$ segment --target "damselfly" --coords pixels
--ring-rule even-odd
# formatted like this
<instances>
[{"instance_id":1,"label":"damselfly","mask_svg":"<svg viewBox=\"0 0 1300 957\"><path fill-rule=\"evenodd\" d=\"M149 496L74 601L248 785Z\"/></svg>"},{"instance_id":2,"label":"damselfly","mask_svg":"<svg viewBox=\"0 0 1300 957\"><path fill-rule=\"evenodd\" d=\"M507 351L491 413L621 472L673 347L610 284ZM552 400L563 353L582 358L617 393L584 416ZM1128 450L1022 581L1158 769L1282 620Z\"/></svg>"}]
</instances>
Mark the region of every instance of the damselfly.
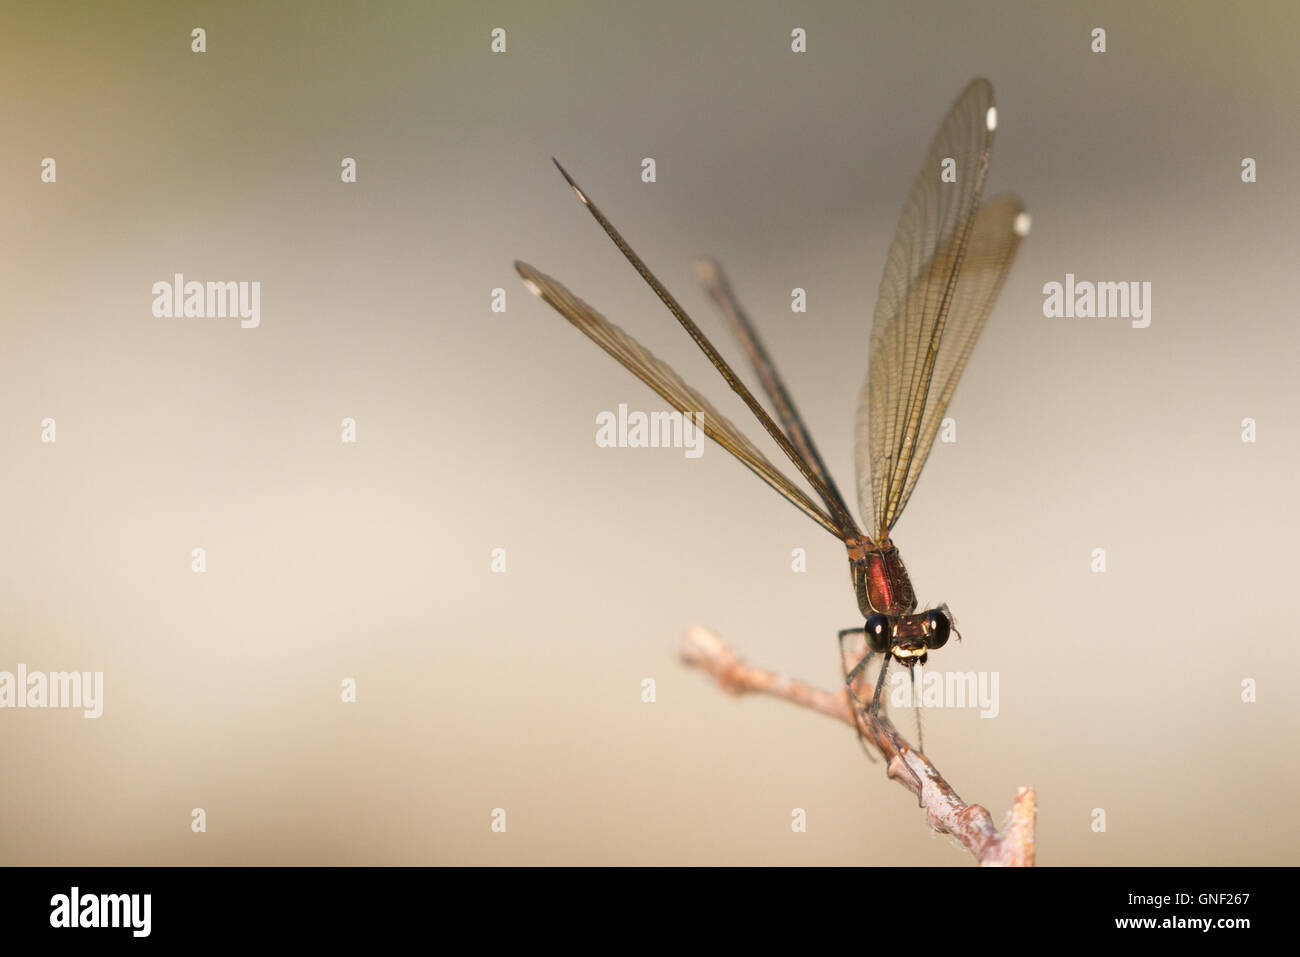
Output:
<instances>
[{"instance_id":1,"label":"damselfly","mask_svg":"<svg viewBox=\"0 0 1300 957\"><path fill-rule=\"evenodd\" d=\"M943 647L955 629L946 604L920 612L908 574L890 534L915 487L957 383L1029 227L1029 217L1017 196L1000 196L980 205L997 119L991 84L976 78L961 92L944 119L910 191L888 253L871 329L868 374L858 402L855 453L859 508L871 536L860 530L812 440L783 381L720 267L708 259L698 266L704 285L734 331L780 421L779 427L688 314L557 161L556 166L587 209L693 339L817 494L820 506L764 456L748 438L668 366L558 282L521 261L514 264L527 286L679 411L696 414L702 430L819 525L844 543L863 624L839 634L846 684L860 707L877 716L890 659L909 669L926 663L929 651ZM874 656L881 660L873 691L864 676Z\"/></svg>"}]
</instances>

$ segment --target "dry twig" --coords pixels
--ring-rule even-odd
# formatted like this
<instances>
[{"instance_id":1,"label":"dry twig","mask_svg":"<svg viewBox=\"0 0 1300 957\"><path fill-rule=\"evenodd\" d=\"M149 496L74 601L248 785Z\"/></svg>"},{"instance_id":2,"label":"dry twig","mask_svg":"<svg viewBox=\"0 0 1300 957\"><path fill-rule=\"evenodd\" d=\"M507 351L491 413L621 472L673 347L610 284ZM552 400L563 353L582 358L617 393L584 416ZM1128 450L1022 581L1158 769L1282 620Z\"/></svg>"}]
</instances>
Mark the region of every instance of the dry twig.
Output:
<instances>
[{"instance_id":1,"label":"dry twig","mask_svg":"<svg viewBox=\"0 0 1300 957\"><path fill-rule=\"evenodd\" d=\"M818 689L781 674L752 667L741 660L713 633L701 627L692 627L679 649L684 662L707 670L730 694L762 693L778 697L858 727L869 742L873 743L887 762L887 774L917 796L932 829L955 836L973 855L981 866L1033 866L1035 857L1036 794L1032 788L1018 788L1008 830L1000 835L985 807L965 804L925 756L913 748L884 716L874 718L853 706L846 688L834 693Z\"/></svg>"}]
</instances>

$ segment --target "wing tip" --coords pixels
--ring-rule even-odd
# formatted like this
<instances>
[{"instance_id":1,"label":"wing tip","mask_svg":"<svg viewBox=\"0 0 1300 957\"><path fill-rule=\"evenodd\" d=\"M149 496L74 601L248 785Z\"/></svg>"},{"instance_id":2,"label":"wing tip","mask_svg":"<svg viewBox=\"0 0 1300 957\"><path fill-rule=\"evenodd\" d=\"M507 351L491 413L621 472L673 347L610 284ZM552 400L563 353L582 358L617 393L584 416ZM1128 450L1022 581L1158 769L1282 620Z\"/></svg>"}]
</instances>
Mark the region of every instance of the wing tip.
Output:
<instances>
[{"instance_id":1,"label":"wing tip","mask_svg":"<svg viewBox=\"0 0 1300 957\"><path fill-rule=\"evenodd\" d=\"M983 100L986 104L983 120L986 129L990 134L996 130L998 119L996 103L992 84L986 77L978 76L970 80L957 98L956 103L975 105Z\"/></svg>"},{"instance_id":2,"label":"wing tip","mask_svg":"<svg viewBox=\"0 0 1300 957\"><path fill-rule=\"evenodd\" d=\"M703 283L707 285L716 284L719 278L720 270L717 262L711 257L699 257L695 262L694 266L698 279Z\"/></svg>"},{"instance_id":3,"label":"wing tip","mask_svg":"<svg viewBox=\"0 0 1300 957\"><path fill-rule=\"evenodd\" d=\"M524 285L531 293L540 298L543 296L543 291L536 278L541 274L536 269L527 263L520 260L514 260L514 266L517 272L521 277Z\"/></svg>"},{"instance_id":4,"label":"wing tip","mask_svg":"<svg viewBox=\"0 0 1300 957\"><path fill-rule=\"evenodd\" d=\"M558 160L556 157L552 156L552 161L567 183L573 190L577 196L584 205L590 206L590 201L571 176Z\"/></svg>"}]
</instances>

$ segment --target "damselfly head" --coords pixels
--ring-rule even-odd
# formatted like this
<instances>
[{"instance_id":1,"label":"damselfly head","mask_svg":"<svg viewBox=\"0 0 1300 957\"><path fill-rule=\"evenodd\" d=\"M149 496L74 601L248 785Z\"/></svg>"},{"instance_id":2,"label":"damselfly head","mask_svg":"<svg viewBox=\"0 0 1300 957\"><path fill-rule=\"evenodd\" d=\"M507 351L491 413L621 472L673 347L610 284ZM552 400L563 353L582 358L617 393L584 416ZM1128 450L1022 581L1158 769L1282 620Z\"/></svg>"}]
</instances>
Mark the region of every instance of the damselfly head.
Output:
<instances>
[{"instance_id":1,"label":"damselfly head","mask_svg":"<svg viewBox=\"0 0 1300 957\"><path fill-rule=\"evenodd\" d=\"M928 651L944 647L953 631L951 614L945 605L920 613L894 617L875 613L867 619L866 626L867 639L873 650L880 652L888 651L899 663L909 667L926 663Z\"/></svg>"}]
</instances>

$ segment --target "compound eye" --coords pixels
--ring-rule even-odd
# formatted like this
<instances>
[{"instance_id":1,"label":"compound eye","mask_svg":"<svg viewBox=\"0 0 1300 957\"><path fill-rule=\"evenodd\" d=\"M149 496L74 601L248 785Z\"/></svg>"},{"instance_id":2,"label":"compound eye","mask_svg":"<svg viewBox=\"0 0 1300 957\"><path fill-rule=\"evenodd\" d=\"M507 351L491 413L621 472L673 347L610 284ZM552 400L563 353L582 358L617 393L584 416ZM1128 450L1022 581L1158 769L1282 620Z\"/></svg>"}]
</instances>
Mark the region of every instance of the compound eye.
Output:
<instances>
[{"instance_id":1,"label":"compound eye","mask_svg":"<svg viewBox=\"0 0 1300 957\"><path fill-rule=\"evenodd\" d=\"M926 630L924 641L926 646L931 649L936 649L942 647L947 643L950 633L950 621L944 613L937 609L933 609L927 613L925 622Z\"/></svg>"},{"instance_id":2,"label":"compound eye","mask_svg":"<svg viewBox=\"0 0 1300 957\"><path fill-rule=\"evenodd\" d=\"M876 652L885 652L888 648L892 631L892 623L889 617L883 614L875 613L867 618L865 624L865 632L868 643L871 649Z\"/></svg>"}]
</instances>

